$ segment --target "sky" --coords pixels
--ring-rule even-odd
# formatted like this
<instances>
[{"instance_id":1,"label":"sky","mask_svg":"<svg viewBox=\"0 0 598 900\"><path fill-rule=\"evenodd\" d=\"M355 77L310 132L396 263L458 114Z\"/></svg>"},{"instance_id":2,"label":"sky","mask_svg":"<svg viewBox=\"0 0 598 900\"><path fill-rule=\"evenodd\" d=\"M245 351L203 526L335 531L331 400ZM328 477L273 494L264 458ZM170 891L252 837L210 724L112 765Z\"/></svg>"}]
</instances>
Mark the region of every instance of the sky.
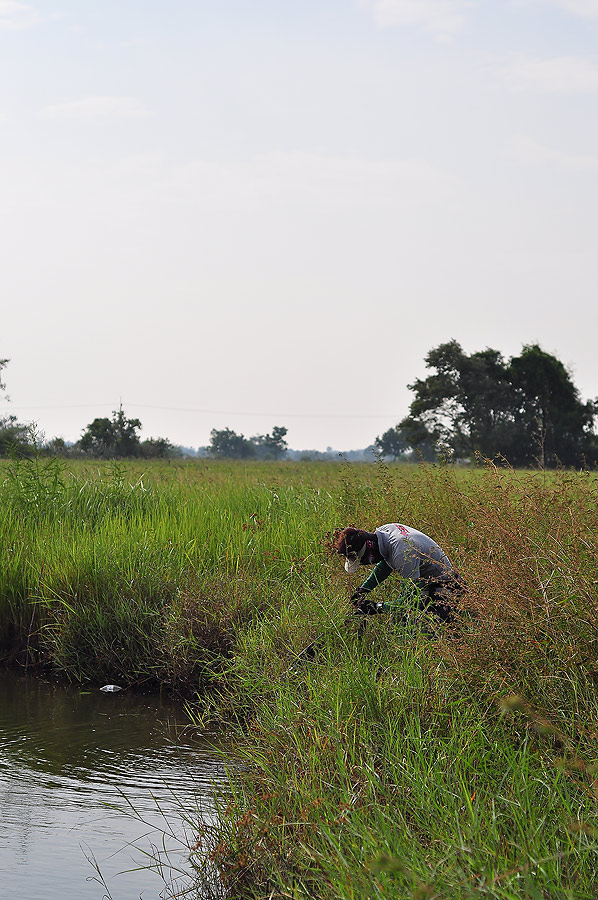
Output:
<instances>
[{"instance_id":1,"label":"sky","mask_svg":"<svg viewBox=\"0 0 598 900\"><path fill-rule=\"evenodd\" d=\"M143 423L142 437L162 437L193 448L209 443L211 429L229 427L248 437L284 425L295 449L361 449L407 414L413 394L407 386L426 375L425 356L436 345L455 338L468 354L492 346L508 357L535 342L567 364L584 400L598 396L596 355L598 259L598 0L177 0L0 0L0 358L8 358L0 414L35 422L44 436L77 440L88 423L120 407Z\"/></svg>"}]
</instances>

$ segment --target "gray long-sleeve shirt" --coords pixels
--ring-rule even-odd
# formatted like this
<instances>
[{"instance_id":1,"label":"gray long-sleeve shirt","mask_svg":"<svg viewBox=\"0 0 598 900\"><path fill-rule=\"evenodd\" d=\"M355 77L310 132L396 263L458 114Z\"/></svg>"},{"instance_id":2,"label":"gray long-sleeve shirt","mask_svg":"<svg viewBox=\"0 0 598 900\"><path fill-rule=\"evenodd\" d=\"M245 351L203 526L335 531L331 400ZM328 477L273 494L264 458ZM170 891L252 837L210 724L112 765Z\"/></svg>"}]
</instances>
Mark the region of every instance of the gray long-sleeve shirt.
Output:
<instances>
[{"instance_id":1,"label":"gray long-sleeve shirt","mask_svg":"<svg viewBox=\"0 0 598 900\"><path fill-rule=\"evenodd\" d=\"M377 528L375 532L378 540L378 548L385 562L402 576L412 580L427 579L444 580L451 575L453 568L449 558L433 539L417 530L399 523L390 523Z\"/></svg>"}]
</instances>

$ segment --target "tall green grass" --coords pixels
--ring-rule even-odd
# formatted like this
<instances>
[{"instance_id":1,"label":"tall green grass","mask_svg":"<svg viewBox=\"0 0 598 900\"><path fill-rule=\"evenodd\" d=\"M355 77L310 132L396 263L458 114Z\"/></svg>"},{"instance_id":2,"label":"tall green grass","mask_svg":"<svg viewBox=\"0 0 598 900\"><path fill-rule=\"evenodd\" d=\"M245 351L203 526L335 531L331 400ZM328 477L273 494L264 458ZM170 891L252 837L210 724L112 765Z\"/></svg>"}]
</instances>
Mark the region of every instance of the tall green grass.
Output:
<instances>
[{"instance_id":1,"label":"tall green grass","mask_svg":"<svg viewBox=\"0 0 598 900\"><path fill-rule=\"evenodd\" d=\"M4 658L54 666L76 681L118 678L128 684L148 680L177 684L192 690L209 677L210 665L220 666L222 654L234 641L237 627L256 618L296 581L298 572L319 574L321 532L335 516L329 512L338 499L316 485L316 471L297 468L298 478L283 483L285 467L257 465L242 468L212 464L68 466L36 459L7 464L0 474L0 647ZM335 470L328 468L328 479L334 480Z\"/></svg>"},{"instance_id":2,"label":"tall green grass","mask_svg":"<svg viewBox=\"0 0 598 900\"><path fill-rule=\"evenodd\" d=\"M222 821L212 859L219 864L228 896L296 897L595 897L596 857L596 802L591 782L554 765L551 754L522 723L502 722L495 707L476 698L462 685L447 691L443 676L429 665L427 648L408 648L400 660L383 638L368 647L369 658L332 654L298 683L279 684L275 701L263 705L242 747L248 770L222 813Z\"/></svg>"},{"instance_id":3,"label":"tall green grass","mask_svg":"<svg viewBox=\"0 0 598 900\"><path fill-rule=\"evenodd\" d=\"M169 685L196 697L192 712L198 725L217 721L235 737L239 761L215 829L202 835L194 857L204 893L214 891L213 870L218 868L222 894L231 897L302 897L589 898L597 897L598 618L597 481L586 473L516 473L507 469L309 464L133 463L125 465L60 464L33 459L5 465L0 472L0 643L4 660L49 667L78 682ZM436 537L468 581L469 593L457 627L429 636L429 624L414 617L405 629L382 616L371 619L364 632L347 618L347 596L359 584L326 549L331 530L351 523L370 528L388 521L404 521ZM298 652L317 637L320 649L314 661L296 661ZM380 599L393 597L398 581L391 577L379 590Z\"/></svg>"}]
</instances>

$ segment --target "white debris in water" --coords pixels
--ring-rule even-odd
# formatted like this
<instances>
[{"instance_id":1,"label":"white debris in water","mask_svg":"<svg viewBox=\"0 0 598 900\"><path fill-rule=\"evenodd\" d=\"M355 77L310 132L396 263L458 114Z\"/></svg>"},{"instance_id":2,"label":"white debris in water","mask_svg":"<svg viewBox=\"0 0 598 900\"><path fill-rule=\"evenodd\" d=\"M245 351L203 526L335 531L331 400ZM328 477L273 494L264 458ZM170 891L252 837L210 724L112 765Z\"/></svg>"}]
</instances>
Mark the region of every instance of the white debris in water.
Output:
<instances>
[{"instance_id":1,"label":"white debris in water","mask_svg":"<svg viewBox=\"0 0 598 900\"><path fill-rule=\"evenodd\" d=\"M123 689L120 686L112 684L108 684L100 688L101 691L106 692L117 692Z\"/></svg>"}]
</instances>

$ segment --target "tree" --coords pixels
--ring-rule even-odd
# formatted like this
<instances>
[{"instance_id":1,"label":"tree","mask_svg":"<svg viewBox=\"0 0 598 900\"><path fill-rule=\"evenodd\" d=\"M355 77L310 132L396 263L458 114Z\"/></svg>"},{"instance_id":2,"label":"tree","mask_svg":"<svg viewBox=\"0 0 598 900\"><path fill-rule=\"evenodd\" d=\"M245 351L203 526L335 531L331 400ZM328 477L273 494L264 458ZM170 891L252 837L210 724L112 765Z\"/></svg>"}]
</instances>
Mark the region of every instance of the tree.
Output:
<instances>
[{"instance_id":1,"label":"tree","mask_svg":"<svg viewBox=\"0 0 598 900\"><path fill-rule=\"evenodd\" d=\"M287 432L287 427L274 426L271 434L263 435L263 445L267 456L277 459L285 455L288 445L285 439Z\"/></svg>"},{"instance_id":2,"label":"tree","mask_svg":"<svg viewBox=\"0 0 598 900\"><path fill-rule=\"evenodd\" d=\"M415 461L434 461L437 456L437 448L435 438L429 431L424 424L415 419L406 416L397 426L411 450L410 457Z\"/></svg>"},{"instance_id":3,"label":"tree","mask_svg":"<svg viewBox=\"0 0 598 900\"><path fill-rule=\"evenodd\" d=\"M44 455L68 458L71 452L70 447L62 437L55 437L44 443L41 448Z\"/></svg>"},{"instance_id":4,"label":"tree","mask_svg":"<svg viewBox=\"0 0 598 900\"><path fill-rule=\"evenodd\" d=\"M287 431L286 427L275 426L270 434L252 436L249 441L253 448L255 456L259 459L278 459L284 457L288 449L288 446L285 438Z\"/></svg>"},{"instance_id":5,"label":"tree","mask_svg":"<svg viewBox=\"0 0 598 900\"><path fill-rule=\"evenodd\" d=\"M519 407L515 415L519 424L528 434L535 435L534 457L543 465L552 466L562 463L566 465L578 465L584 461L596 463L596 441L593 431L594 420L598 412L598 403L590 401L583 403L567 369L557 358L543 351L537 344L524 346L521 355L511 360L509 374L519 400Z\"/></svg>"},{"instance_id":6,"label":"tree","mask_svg":"<svg viewBox=\"0 0 598 900\"><path fill-rule=\"evenodd\" d=\"M453 340L431 350L426 357L426 365L433 373L409 386L415 393L409 415L397 426L412 446L418 440L439 449L446 448L458 457L471 456L477 452L489 457L501 453L514 465L532 465L540 456L545 464L577 465L597 458L595 437L592 430L598 407L594 402L583 403L569 373L557 358L546 353L537 345L524 346L521 355L506 362L499 352L490 348L467 356L457 341Z\"/></svg>"},{"instance_id":7,"label":"tree","mask_svg":"<svg viewBox=\"0 0 598 900\"><path fill-rule=\"evenodd\" d=\"M8 359L0 359L0 374L4 368L5 368L9 361ZM0 390L5 391L6 387L5 383L1 381L1 374L0 377Z\"/></svg>"},{"instance_id":8,"label":"tree","mask_svg":"<svg viewBox=\"0 0 598 900\"><path fill-rule=\"evenodd\" d=\"M99 458L108 457L113 455L113 438L111 420L108 418L95 418L87 427L78 443L81 450L90 455Z\"/></svg>"},{"instance_id":9,"label":"tree","mask_svg":"<svg viewBox=\"0 0 598 900\"><path fill-rule=\"evenodd\" d=\"M25 453L32 449L32 427L18 422L14 415L8 415L4 416L0 416L0 456L6 456L12 453ZM6 385L2 380L1 373L8 363L9 359L0 359L0 391L6 391ZM11 398L7 397L4 399L8 400Z\"/></svg>"},{"instance_id":10,"label":"tree","mask_svg":"<svg viewBox=\"0 0 598 900\"><path fill-rule=\"evenodd\" d=\"M96 418L88 425L79 442L79 448L91 456L101 458L116 458L135 457L141 455L141 446L137 431L142 427L139 419L127 419L121 406L118 411L113 411L112 419L104 418Z\"/></svg>"},{"instance_id":11,"label":"tree","mask_svg":"<svg viewBox=\"0 0 598 900\"><path fill-rule=\"evenodd\" d=\"M144 458L158 458L162 459L169 458L181 458L183 454L180 448L174 445L165 438L158 438L156 439L150 438L143 441L140 446L141 454Z\"/></svg>"},{"instance_id":12,"label":"tree","mask_svg":"<svg viewBox=\"0 0 598 900\"><path fill-rule=\"evenodd\" d=\"M495 443L504 443L508 435L512 437L514 397L502 355L498 351L490 349L467 356L458 342L453 340L430 351L426 357L426 367L437 370L433 374L408 386L417 394L410 408L410 414L402 425L413 432L417 424L422 438L425 434L437 447L450 449L457 457L468 456Z\"/></svg>"},{"instance_id":13,"label":"tree","mask_svg":"<svg viewBox=\"0 0 598 900\"><path fill-rule=\"evenodd\" d=\"M18 422L14 415L6 416L0 418L0 456L7 456L13 454L25 454L33 449L34 442L32 440L32 428L22 423Z\"/></svg>"},{"instance_id":14,"label":"tree","mask_svg":"<svg viewBox=\"0 0 598 900\"><path fill-rule=\"evenodd\" d=\"M383 456L390 456L395 460L404 455L410 446L409 441L405 439L404 432L400 425L389 429L380 436L376 437L375 442L375 446Z\"/></svg>"},{"instance_id":15,"label":"tree","mask_svg":"<svg viewBox=\"0 0 598 900\"><path fill-rule=\"evenodd\" d=\"M141 422L138 418L132 419L127 419L121 405L118 411L113 413L112 426L115 450L115 456L120 457L133 457L140 454L140 440L136 432L142 428Z\"/></svg>"},{"instance_id":16,"label":"tree","mask_svg":"<svg viewBox=\"0 0 598 900\"><path fill-rule=\"evenodd\" d=\"M210 443L208 446L208 451L211 456L236 459L244 458L248 458L255 455L255 448L250 441L242 435L228 428L220 430L212 429Z\"/></svg>"}]
</instances>

